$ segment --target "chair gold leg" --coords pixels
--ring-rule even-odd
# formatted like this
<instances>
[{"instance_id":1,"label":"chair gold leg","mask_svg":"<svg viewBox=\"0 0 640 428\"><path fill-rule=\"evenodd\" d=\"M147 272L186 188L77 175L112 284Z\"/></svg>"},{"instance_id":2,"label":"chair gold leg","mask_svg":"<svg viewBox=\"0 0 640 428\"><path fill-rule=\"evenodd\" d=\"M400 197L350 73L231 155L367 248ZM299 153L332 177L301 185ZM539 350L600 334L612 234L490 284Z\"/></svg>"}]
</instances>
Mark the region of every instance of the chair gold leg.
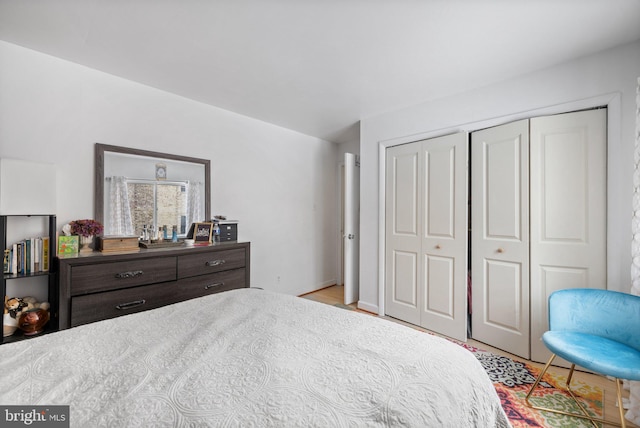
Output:
<instances>
[{"instance_id":1,"label":"chair gold leg","mask_svg":"<svg viewBox=\"0 0 640 428\"><path fill-rule=\"evenodd\" d=\"M626 424L624 415L624 411L622 399L622 382L620 379L616 378L617 391L618 405L621 421L621 426L622 428L626 428Z\"/></svg>"},{"instance_id":2,"label":"chair gold leg","mask_svg":"<svg viewBox=\"0 0 640 428\"><path fill-rule=\"evenodd\" d=\"M546 364L536 380L530 389L528 393L525 398L526 405L532 408L535 408L529 401L530 396L538 385L554 359L555 359L556 355L552 354L550 358Z\"/></svg>"},{"instance_id":3,"label":"chair gold leg","mask_svg":"<svg viewBox=\"0 0 640 428\"><path fill-rule=\"evenodd\" d=\"M567 391L570 395L573 400L580 409L584 416L577 415L577 414L573 415L577 417L583 417L590 420L592 424L593 424L595 428L599 428L596 422L597 420L589 415L587 410L579 400L578 400L570 386L570 382L575 369L575 364L572 364L571 366L569 375L566 382L565 387ZM571 413L566 414L572 415Z\"/></svg>"},{"instance_id":4,"label":"chair gold leg","mask_svg":"<svg viewBox=\"0 0 640 428\"><path fill-rule=\"evenodd\" d=\"M572 364L566 383L565 387L570 396L584 414L582 414L567 412L555 409L542 407L533 405L529 400L532 394L544 376L556 356L554 353L552 355L528 392L525 398L525 402L528 407L538 410L550 412L590 420L594 427L598 428L597 423L619 426L623 428L626 428L622 407L621 383L620 380L616 379L618 387L618 400L620 411L621 423L615 422L593 417L588 414L587 410L582 403L581 404L569 386L575 369L575 364Z\"/></svg>"}]
</instances>

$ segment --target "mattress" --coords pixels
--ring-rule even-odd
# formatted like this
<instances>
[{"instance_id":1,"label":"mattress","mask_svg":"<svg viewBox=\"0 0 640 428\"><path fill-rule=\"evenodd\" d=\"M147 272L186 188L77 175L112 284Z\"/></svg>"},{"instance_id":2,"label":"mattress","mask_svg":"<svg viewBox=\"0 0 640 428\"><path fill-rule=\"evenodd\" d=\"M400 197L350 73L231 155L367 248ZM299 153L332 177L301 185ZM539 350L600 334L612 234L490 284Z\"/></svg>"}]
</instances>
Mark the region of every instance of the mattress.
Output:
<instances>
[{"instance_id":1,"label":"mattress","mask_svg":"<svg viewBox=\"0 0 640 428\"><path fill-rule=\"evenodd\" d=\"M379 318L291 296L255 289L241 289L221 293L0 346L0 405L69 405L71 427L305 427L508 427L509 423L489 378L475 357L462 347L447 340Z\"/></svg>"}]
</instances>

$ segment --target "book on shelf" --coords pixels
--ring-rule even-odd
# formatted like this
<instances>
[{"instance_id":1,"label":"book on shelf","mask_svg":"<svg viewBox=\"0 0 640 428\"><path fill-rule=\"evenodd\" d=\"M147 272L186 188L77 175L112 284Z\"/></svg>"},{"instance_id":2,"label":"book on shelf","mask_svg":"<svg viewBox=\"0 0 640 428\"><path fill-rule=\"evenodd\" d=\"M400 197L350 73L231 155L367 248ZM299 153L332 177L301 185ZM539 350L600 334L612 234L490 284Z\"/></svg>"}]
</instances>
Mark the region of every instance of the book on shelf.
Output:
<instances>
[{"instance_id":1,"label":"book on shelf","mask_svg":"<svg viewBox=\"0 0 640 428\"><path fill-rule=\"evenodd\" d=\"M49 255L50 247L50 238L47 236L43 237L42 238L42 257L41 264L43 273L44 272L46 272L50 270L50 253Z\"/></svg>"},{"instance_id":2,"label":"book on shelf","mask_svg":"<svg viewBox=\"0 0 640 428\"><path fill-rule=\"evenodd\" d=\"M17 259L18 266L17 267L17 273L20 274L24 274L24 242L18 242L17 245L18 256Z\"/></svg>"},{"instance_id":3,"label":"book on shelf","mask_svg":"<svg viewBox=\"0 0 640 428\"><path fill-rule=\"evenodd\" d=\"M32 245L33 241L31 239L27 239L24 241L24 273L29 275L32 271L33 251Z\"/></svg>"},{"instance_id":4,"label":"book on shelf","mask_svg":"<svg viewBox=\"0 0 640 428\"><path fill-rule=\"evenodd\" d=\"M34 273L35 272L39 272L42 270L40 265L40 261L42 249L41 245L42 243L42 239L40 238L33 238L33 248L34 246L33 253L33 262L32 264Z\"/></svg>"},{"instance_id":5,"label":"book on shelf","mask_svg":"<svg viewBox=\"0 0 640 428\"><path fill-rule=\"evenodd\" d=\"M6 249L4 250L3 261L3 273L11 273L11 264L10 266L11 260L11 249Z\"/></svg>"},{"instance_id":6,"label":"book on shelf","mask_svg":"<svg viewBox=\"0 0 640 428\"><path fill-rule=\"evenodd\" d=\"M17 244L13 244L11 247L11 260L10 269L12 274L17 274Z\"/></svg>"},{"instance_id":7,"label":"book on shelf","mask_svg":"<svg viewBox=\"0 0 640 428\"><path fill-rule=\"evenodd\" d=\"M51 262L50 251L50 237L41 237L29 238L15 243L5 249L3 268L3 273L7 274L22 275L49 271Z\"/></svg>"}]
</instances>

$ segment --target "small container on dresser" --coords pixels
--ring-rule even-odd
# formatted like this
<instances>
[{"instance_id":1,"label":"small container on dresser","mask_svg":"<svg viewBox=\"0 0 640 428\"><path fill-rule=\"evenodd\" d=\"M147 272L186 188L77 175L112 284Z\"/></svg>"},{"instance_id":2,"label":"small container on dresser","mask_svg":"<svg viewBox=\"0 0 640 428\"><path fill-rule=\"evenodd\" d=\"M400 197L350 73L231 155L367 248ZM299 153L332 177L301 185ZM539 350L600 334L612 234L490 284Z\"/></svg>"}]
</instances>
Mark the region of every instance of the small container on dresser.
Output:
<instances>
[{"instance_id":1,"label":"small container on dresser","mask_svg":"<svg viewBox=\"0 0 640 428\"><path fill-rule=\"evenodd\" d=\"M220 242L231 241L237 241L238 237L238 221L234 220L214 220L218 223L220 230Z\"/></svg>"},{"instance_id":2,"label":"small container on dresser","mask_svg":"<svg viewBox=\"0 0 640 428\"><path fill-rule=\"evenodd\" d=\"M139 251L139 238L136 236L99 236L97 239L97 247L98 251L103 252L112 252L135 251Z\"/></svg>"}]
</instances>

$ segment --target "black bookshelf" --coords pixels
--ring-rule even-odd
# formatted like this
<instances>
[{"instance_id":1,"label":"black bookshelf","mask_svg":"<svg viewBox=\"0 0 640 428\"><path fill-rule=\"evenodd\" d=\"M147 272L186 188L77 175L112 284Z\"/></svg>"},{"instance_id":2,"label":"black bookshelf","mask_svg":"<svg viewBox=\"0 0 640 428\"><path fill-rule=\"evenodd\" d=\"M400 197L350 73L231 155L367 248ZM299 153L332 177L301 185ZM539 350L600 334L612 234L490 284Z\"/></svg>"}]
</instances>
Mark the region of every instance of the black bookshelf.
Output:
<instances>
[{"instance_id":1,"label":"black bookshelf","mask_svg":"<svg viewBox=\"0 0 640 428\"><path fill-rule=\"evenodd\" d=\"M56 215L50 214L44 215L0 215L0 242L2 245L2 251L3 257L5 250L10 248L12 244L7 244L7 230L12 217L48 217L48 234L49 240L48 259L49 271L44 271L32 272L23 274L3 273L0 283L0 291L2 294L4 306L4 298L7 294L7 283L10 281L18 281L25 278L39 277L43 276L47 277L48 296L50 319L42 333L32 336L26 336L18 329L13 335L5 337L0 337L0 344L15 342L24 339L52 332L57 331L59 327L59 318L58 313L59 303L58 301L59 297L54 259L56 254ZM23 296L8 296L11 297L25 297ZM2 322L4 328L4 316Z\"/></svg>"}]
</instances>

